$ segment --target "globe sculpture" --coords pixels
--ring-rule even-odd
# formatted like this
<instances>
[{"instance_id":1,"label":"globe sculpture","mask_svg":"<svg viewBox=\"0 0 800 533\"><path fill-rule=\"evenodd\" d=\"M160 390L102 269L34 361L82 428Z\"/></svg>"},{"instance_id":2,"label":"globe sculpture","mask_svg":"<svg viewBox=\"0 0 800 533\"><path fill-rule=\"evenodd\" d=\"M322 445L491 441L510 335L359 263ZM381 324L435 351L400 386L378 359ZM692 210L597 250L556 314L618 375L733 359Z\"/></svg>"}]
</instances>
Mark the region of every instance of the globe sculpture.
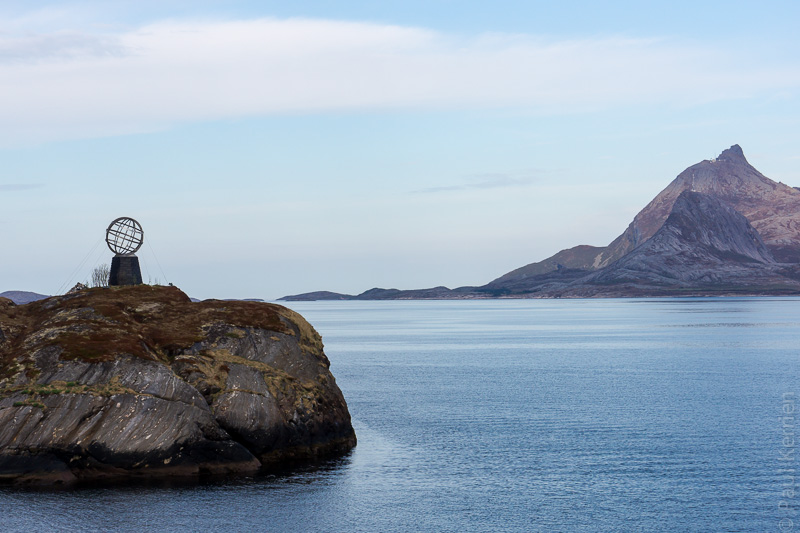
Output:
<instances>
[{"instance_id":1,"label":"globe sculpture","mask_svg":"<svg viewBox=\"0 0 800 533\"><path fill-rule=\"evenodd\" d=\"M106 231L106 242L109 248L115 255L112 260L109 277L109 286L132 285L142 284L141 270L135 252L139 250L143 242L144 233L141 225L135 219L127 217L121 217L114 220L108 227Z\"/></svg>"},{"instance_id":2,"label":"globe sculpture","mask_svg":"<svg viewBox=\"0 0 800 533\"><path fill-rule=\"evenodd\" d=\"M106 230L106 241L111 251L117 254L126 254L135 253L141 246L143 242L143 231L139 222L134 219L127 217L120 217L113 221Z\"/></svg>"}]
</instances>

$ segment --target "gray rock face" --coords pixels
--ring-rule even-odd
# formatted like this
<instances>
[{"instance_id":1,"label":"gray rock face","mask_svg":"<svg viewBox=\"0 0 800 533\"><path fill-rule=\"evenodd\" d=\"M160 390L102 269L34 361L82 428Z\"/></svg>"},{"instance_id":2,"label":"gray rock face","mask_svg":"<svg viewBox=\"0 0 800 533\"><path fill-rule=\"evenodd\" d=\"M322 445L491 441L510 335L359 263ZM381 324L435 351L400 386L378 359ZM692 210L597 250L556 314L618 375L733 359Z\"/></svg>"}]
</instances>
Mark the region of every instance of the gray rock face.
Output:
<instances>
[{"instance_id":1,"label":"gray rock face","mask_svg":"<svg viewBox=\"0 0 800 533\"><path fill-rule=\"evenodd\" d=\"M723 282L730 283L737 281L751 285L776 279L776 261L758 233L744 216L712 196L684 190L677 198L665 223L650 239L611 265L578 281L576 285L602 285L626 282L655 285L678 285L685 287Z\"/></svg>"},{"instance_id":2,"label":"gray rock face","mask_svg":"<svg viewBox=\"0 0 800 533\"><path fill-rule=\"evenodd\" d=\"M225 473L258 469L259 463L245 447L229 438L219 427L208 409L139 394L115 394L106 397L89 394L58 394L43 398L40 405L24 405L29 396L22 393L0 400L0 441L3 445L3 452L0 456L0 472L5 480L58 482L129 474L150 475Z\"/></svg>"},{"instance_id":3,"label":"gray rock face","mask_svg":"<svg viewBox=\"0 0 800 533\"><path fill-rule=\"evenodd\" d=\"M298 314L276 305L252 302L192 302L175 288L141 286L90 290L20 306L7 302L0 310L0 480L19 482L68 482L105 477L197 475L248 472L293 461L341 453L356 445L346 403L332 376L318 334Z\"/></svg>"}]
</instances>

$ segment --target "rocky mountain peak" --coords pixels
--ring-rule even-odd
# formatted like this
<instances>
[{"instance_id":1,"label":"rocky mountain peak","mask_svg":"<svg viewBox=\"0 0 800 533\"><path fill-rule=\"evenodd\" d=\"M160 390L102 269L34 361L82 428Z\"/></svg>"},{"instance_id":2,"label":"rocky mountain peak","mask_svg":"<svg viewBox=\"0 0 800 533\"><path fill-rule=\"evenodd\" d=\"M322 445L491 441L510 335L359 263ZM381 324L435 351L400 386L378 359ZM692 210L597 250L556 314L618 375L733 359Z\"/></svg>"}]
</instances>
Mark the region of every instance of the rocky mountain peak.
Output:
<instances>
[{"instance_id":1,"label":"rocky mountain peak","mask_svg":"<svg viewBox=\"0 0 800 533\"><path fill-rule=\"evenodd\" d=\"M776 262L774 255L748 219L726 202L714 195L686 189L678 193L663 224L651 237L608 266L593 271L561 269L524 278L507 276L476 290L494 296L581 297L610 296L660 296L731 294L793 294L800 290L800 268Z\"/></svg>"},{"instance_id":2,"label":"rocky mountain peak","mask_svg":"<svg viewBox=\"0 0 800 533\"><path fill-rule=\"evenodd\" d=\"M739 163L749 164L746 159L743 152L742 148L737 144L735 144L729 148L725 150L718 156L717 161L728 161L732 162Z\"/></svg>"},{"instance_id":3,"label":"rocky mountain peak","mask_svg":"<svg viewBox=\"0 0 800 533\"><path fill-rule=\"evenodd\" d=\"M800 191L769 179L748 163L740 146L734 145L723 151L716 160L706 160L691 166L682 172L638 214L623 234L610 244L602 254L596 265L601 268L609 265L652 237L667 219L677 198L685 190L709 194L725 202L746 217L761 235L767 245L778 260L784 262L796 262L800 261L800 206Z\"/></svg>"}]
</instances>

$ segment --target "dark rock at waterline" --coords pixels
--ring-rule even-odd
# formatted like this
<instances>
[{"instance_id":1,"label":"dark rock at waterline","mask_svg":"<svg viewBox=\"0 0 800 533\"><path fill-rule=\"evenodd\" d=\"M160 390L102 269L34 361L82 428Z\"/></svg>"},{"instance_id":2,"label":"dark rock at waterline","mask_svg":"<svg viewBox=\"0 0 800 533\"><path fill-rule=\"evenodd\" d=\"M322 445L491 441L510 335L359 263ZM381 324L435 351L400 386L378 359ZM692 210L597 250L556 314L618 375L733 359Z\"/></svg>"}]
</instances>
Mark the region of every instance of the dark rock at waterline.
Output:
<instances>
[{"instance_id":1,"label":"dark rock at waterline","mask_svg":"<svg viewBox=\"0 0 800 533\"><path fill-rule=\"evenodd\" d=\"M319 335L299 314L277 305L253 302L192 301L175 287L134 286L88 290L18 306L6 299L0 299L0 481L47 483L112 478L242 473L342 453L356 444L347 405L333 377Z\"/></svg>"}]
</instances>

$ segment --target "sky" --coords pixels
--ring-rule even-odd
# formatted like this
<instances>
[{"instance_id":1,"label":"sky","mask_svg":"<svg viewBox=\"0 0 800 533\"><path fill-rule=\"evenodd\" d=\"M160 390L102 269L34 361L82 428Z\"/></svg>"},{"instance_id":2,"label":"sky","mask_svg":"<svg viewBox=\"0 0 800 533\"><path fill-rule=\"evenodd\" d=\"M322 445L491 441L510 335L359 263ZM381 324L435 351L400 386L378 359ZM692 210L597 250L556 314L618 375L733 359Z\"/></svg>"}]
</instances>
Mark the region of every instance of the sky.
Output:
<instances>
[{"instance_id":1,"label":"sky","mask_svg":"<svg viewBox=\"0 0 800 533\"><path fill-rule=\"evenodd\" d=\"M3 0L0 13L0 290L28 290L49 295L63 292L113 256L103 241L107 225L120 215L136 218L145 230L145 244L138 253L146 282L173 283L196 298L264 298L320 290L356 294L373 287L405 289L483 284L511 270L579 244L606 245L624 230L638 211L685 168L739 143L750 163L773 180L800 187L800 2L688 1L655 2L406 0L402 2L189 0L75 1Z\"/></svg>"}]
</instances>

